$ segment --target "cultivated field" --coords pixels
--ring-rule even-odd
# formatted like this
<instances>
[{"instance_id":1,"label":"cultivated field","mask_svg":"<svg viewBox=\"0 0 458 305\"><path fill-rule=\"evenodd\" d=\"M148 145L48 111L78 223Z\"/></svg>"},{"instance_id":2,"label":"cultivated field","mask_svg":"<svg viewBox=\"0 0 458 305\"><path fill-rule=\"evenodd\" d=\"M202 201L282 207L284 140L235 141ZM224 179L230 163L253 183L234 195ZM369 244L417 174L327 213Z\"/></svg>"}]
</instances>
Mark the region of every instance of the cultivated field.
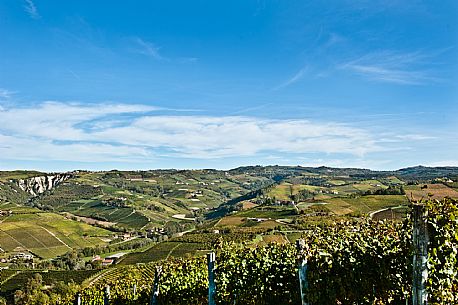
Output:
<instances>
[{"instance_id":1,"label":"cultivated field","mask_svg":"<svg viewBox=\"0 0 458 305\"><path fill-rule=\"evenodd\" d=\"M413 198L415 200L426 199L430 197L434 199L442 199L445 197L458 198L458 191L443 184L428 184L412 185L406 186L406 194L409 198Z\"/></svg>"},{"instance_id":2,"label":"cultivated field","mask_svg":"<svg viewBox=\"0 0 458 305\"><path fill-rule=\"evenodd\" d=\"M337 215L343 215L347 214L354 213L368 214L375 211L386 208L391 207L406 205L408 205L408 201L405 195L370 195L366 196L350 197L345 197L333 198L325 200L327 204L323 206L328 209Z\"/></svg>"},{"instance_id":3,"label":"cultivated field","mask_svg":"<svg viewBox=\"0 0 458 305\"><path fill-rule=\"evenodd\" d=\"M91 247L106 244L101 238L110 236L111 232L100 228L94 227L84 223L71 220L59 215L52 213L37 213L35 214L14 214L4 219L0 226L0 247L5 251L10 252L27 250L43 258L51 258L65 253L75 248Z\"/></svg>"}]
</instances>

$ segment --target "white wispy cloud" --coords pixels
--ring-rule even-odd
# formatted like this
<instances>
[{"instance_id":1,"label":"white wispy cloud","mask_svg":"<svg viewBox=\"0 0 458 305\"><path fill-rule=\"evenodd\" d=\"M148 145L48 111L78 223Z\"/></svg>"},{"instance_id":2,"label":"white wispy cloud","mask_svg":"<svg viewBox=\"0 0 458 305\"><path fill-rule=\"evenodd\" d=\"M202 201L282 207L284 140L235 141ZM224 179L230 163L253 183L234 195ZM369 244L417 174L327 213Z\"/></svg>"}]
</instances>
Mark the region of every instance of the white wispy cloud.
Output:
<instances>
[{"instance_id":1,"label":"white wispy cloud","mask_svg":"<svg viewBox=\"0 0 458 305\"><path fill-rule=\"evenodd\" d=\"M154 44L139 37L134 37L133 40L136 45L134 49L135 49L135 52L148 56L152 57L155 59L160 60L164 59L162 55L160 53L160 47L159 47Z\"/></svg>"},{"instance_id":2,"label":"white wispy cloud","mask_svg":"<svg viewBox=\"0 0 458 305\"><path fill-rule=\"evenodd\" d=\"M405 53L390 51L378 51L360 57L342 64L340 68L360 75L374 81L386 82L399 84L418 85L428 82L437 82L441 80L434 76L433 77L430 67L432 64L431 60L436 54L428 54L424 52L415 52Z\"/></svg>"},{"instance_id":3,"label":"white wispy cloud","mask_svg":"<svg viewBox=\"0 0 458 305\"><path fill-rule=\"evenodd\" d=\"M458 160L441 160L443 161L438 161L427 163L426 166L437 167L442 167L451 166L458 167Z\"/></svg>"},{"instance_id":4,"label":"white wispy cloud","mask_svg":"<svg viewBox=\"0 0 458 305\"><path fill-rule=\"evenodd\" d=\"M308 66L305 66L298 71L290 78L281 84L275 87L273 90L279 90L287 87L297 82L302 79L305 73L308 69Z\"/></svg>"},{"instance_id":5,"label":"white wispy cloud","mask_svg":"<svg viewBox=\"0 0 458 305\"><path fill-rule=\"evenodd\" d=\"M17 92L12 91L2 88L0 88L0 99L10 99L13 94Z\"/></svg>"},{"instance_id":6,"label":"white wispy cloud","mask_svg":"<svg viewBox=\"0 0 458 305\"><path fill-rule=\"evenodd\" d=\"M3 109L0 113L0 121L5 123L0 128L0 132L3 130L21 136L40 138L52 140L66 140L73 141L90 140L86 131L78 124L89 123L95 123L110 115L121 115L158 110L158 108L144 105L113 104L95 105L83 105L75 103L62 103L50 101L41 104L34 107L22 107Z\"/></svg>"},{"instance_id":7,"label":"white wispy cloud","mask_svg":"<svg viewBox=\"0 0 458 305\"><path fill-rule=\"evenodd\" d=\"M188 115L184 116L159 115L152 112L158 108L142 105L111 104L99 105L87 105L52 102L47 102L35 106L0 109L0 121L4 122L0 127L0 158L6 160L60 160L93 162L108 161L137 162L163 156L201 159L252 156L262 153L311 153L342 154L359 157L371 152L383 150L377 143L373 134L360 128L344 124L314 122L306 120L278 120L238 116L221 117Z\"/></svg>"},{"instance_id":8,"label":"white wispy cloud","mask_svg":"<svg viewBox=\"0 0 458 305\"><path fill-rule=\"evenodd\" d=\"M346 38L336 33L331 32L330 34L329 32L329 36L327 40L323 45L322 47L324 48L328 48L335 45L346 41Z\"/></svg>"},{"instance_id":9,"label":"white wispy cloud","mask_svg":"<svg viewBox=\"0 0 458 305\"><path fill-rule=\"evenodd\" d=\"M36 6L32 0L25 0L24 10L28 13L31 18L37 19L41 18L41 17Z\"/></svg>"},{"instance_id":10,"label":"white wispy cloud","mask_svg":"<svg viewBox=\"0 0 458 305\"><path fill-rule=\"evenodd\" d=\"M380 143L403 143L410 142L408 143L415 142L427 142L431 140L436 140L439 138L436 136L434 136L426 134L407 134L409 133L404 134L382 133L378 139L379 144Z\"/></svg>"},{"instance_id":11,"label":"white wispy cloud","mask_svg":"<svg viewBox=\"0 0 458 305\"><path fill-rule=\"evenodd\" d=\"M226 117L191 116L144 116L135 120L131 125L100 132L97 137L108 139L123 137L128 144L135 145L145 144L145 137L152 140L147 145L154 147L165 147L169 149L171 154L183 157L212 158L242 156L251 156L263 151L274 151L298 153L314 152L360 154L366 153L375 149L375 144L370 135L362 130L338 124L324 124L314 123L304 120L270 120L248 117L240 117L236 116Z\"/></svg>"}]
</instances>

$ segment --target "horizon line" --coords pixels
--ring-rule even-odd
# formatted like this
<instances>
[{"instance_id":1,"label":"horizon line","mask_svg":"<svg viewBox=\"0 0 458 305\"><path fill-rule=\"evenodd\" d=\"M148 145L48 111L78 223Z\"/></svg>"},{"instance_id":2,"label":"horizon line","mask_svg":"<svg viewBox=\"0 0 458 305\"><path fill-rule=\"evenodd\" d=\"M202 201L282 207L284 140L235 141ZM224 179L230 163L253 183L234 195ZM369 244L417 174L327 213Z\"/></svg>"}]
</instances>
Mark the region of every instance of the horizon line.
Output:
<instances>
[{"instance_id":1,"label":"horizon line","mask_svg":"<svg viewBox=\"0 0 458 305\"><path fill-rule=\"evenodd\" d=\"M198 168L160 168L138 169L118 169L114 168L105 170L77 169L70 170L64 171L65 170L57 171L45 171L37 169L11 169L13 170L0 169L0 172L8 172L25 171L45 173L49 174L52 173L70 173L79 171L84 172L109 172L114 171L125 172L134 171L134 172L170 170L182 171L205 170L225 171L229 171L245 167L278 167L301 168L305 168L316 169L320 168L339 169L351 169L368 170L374 172L394 172L407 169L416 168L428 168L432 169L439 168L449 168L458 169L458 166L449 165L437 166L418 165L412 166L408 166L395 169L386 169L380 170L362 167L351 167L329 166L324 165L316 166L292 165L285 165L272 164L268 165L241 165L237 167L224 169L225 168L204 168L206 167Z\"/></svg>"}]
</instances>

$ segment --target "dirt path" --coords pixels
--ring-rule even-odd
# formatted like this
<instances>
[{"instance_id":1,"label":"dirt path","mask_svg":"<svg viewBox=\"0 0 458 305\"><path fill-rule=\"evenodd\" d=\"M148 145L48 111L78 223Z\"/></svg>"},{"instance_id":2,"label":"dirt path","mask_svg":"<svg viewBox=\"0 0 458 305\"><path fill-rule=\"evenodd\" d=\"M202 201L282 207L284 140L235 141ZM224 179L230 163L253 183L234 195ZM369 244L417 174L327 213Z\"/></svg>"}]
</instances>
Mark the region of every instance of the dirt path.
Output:
<instances>
[{"instance_id":1,"label":"dirt path","mask_svg":"<svg viewBox=\"0 0 458 305\"><path fill-rule=\"evenodd\" d=\"M373 218L374 215L381 212L386 211L391 209L392 210L402 208L406 206L404 205L399 205L399 206L384 208L370 213L369 216L371 218Z\"/></svg>"},{"instance_id":2,"label":"dirt path","mask_svg":"<svg viewBox=\"0 0 458 305\"><path fill-rule=\"evenodd\" d=\"M166 258L167 261L168 259L174 250L176 249L181 245L183 244L180 243L178 244L170 250Z\"/></svg>"},{"instance_id":3,"label":"dirt path","mask_svg":"<svg viewBox=\"0 0 458 305\"><path fill-rule=\"evenodd\" d=\"M12 215L9 215L4 218L5 219L0 220L0 225L2 223L10 217Z\"/></svg>"},{"instance_id":4,"label":"dirt path","mask_svg":"<svg viewBox=\"0 0 458 305\"><path fill-rule=\"evenodd\" d=\"M0 286L7 282L8 281L22 271L17 271L11 275L4 280L5 281L0 282Z\"/></svg>"},{"instance_id":5,"label":"dirt path","mask_svg":"<svg viewBox=\"0 0 458 305\"><path fill-rule=\"evenodd\" d=\"M56 234L46 228L42 226L39 226L42 228L55 238L60 242L68 248L71 249L73 248L71 247L63 241L57 236L56 235Z\"/></svg>"},{"instance_id":6,"label":"dirt path","mask_svg":"<svg viewBox=\"0 0 458 305\"><path fill-rule=\"evenodd\" d=\"M176 214L171 217L178 219L183 220L195 221L195 218L189 218L185 216L187 215L183 214Z\"/></svg>"},{"instance_id":7,"label":"dirt path","mask_svg":"<svg viewBox=\"0 0 458 305\"><path fill-rule=\"evenodd\" d=\"M133 210L130 214L125 216L118 219L117 220L118 223L119 221L127 218L131 216L136 213L136 210Z\"/></svg>"},{"instance_id":8,"label":"dirt path","mask_svg":"<svg viewBox=\"0 0 458 305\"><path fill-rule=\"evenodd\" d=\"M103 270L95 275L92 279L90 277L88 284L87 282L87 286L91 286L104 276L111 272L113 272L113 270L117 270L114 268L110 268L112 269L107 269ZM87 281L86 279L85 283Z\"/></svg>"},{"instance_id":9,"label":"dirt path","mask_svg":"<svg viewBox=\"0 0 458 305\"><path fill-rule=\"evenodd\" d=\"M190 229L186 231L176 233L176 236L179 237L180 237L195 230L195 228L191 229Z\"/></svg>"}]
</instances>

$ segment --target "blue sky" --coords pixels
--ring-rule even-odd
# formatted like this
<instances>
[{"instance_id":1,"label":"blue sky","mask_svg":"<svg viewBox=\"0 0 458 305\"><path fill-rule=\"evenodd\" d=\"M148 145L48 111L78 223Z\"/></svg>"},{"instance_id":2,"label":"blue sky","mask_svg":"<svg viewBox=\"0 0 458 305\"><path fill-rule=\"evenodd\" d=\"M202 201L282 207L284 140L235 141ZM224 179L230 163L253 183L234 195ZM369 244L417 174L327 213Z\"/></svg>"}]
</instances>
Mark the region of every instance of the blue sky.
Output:
<instances>
[{"instance_id":1,"label":"blue sky","mask_svg":"<svg viewBox=\"0 0 458 305\"><path fill-rule=\"evenodd\" d=\"M458 165L458 91L458 1L349 0L345 1L234 1L95 1L7 0L0 2L0 169L35 169L53 171L77 169L230 168L242 165L269 164L316 166L363 167L375 169L393 169L416 165Z\"/></svg>"}]
</instances>

